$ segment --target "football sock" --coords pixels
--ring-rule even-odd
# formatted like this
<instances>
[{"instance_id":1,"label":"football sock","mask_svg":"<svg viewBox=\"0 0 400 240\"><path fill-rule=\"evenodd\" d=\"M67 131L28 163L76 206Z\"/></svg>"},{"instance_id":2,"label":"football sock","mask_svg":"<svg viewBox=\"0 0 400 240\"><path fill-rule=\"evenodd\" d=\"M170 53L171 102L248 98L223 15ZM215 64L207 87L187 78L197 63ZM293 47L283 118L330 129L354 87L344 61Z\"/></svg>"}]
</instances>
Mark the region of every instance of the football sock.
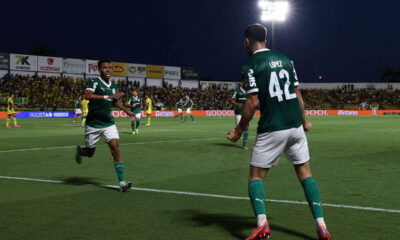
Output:
<instances>
[{"instance_id":1,"label":"football sock","mask_svg":"<svg viewBox=\"0 0 400 240\"><path fill-rule=\"evenodd\" d=\"M187 119L187 115L186 115L183 121L185 122Z\"/></svg>"},{"instance_id":2,"label":"football sock","mask_svg":"<svg viewBox=\"0 0 400 240\"><path fill-rule=\"evenodd\" d=\"M182 114L180 114L180 120L184 119L183 118Z\"/></svg>"},{"instance_id":3,"label":"football sock","mask_svg":"<svg viewBox=\"0 0 400 240\"><path fill-rule=\"evenodd\" d=\"M138 129L140 125L140 119L136 120L136 128Z\"/></svg>"},{"instance_id":4,"label":"football sock","mask_svg":"<svg viewBox=\"0 0 400 240\"><path fill-rule=\"evenodd\" d=\"M303 185L305 195L312 213L315 219L319 218L323 218L323 213L321 201L318 186L313 177L308 177L310 178L306 178L302 183L302 187Z\"/></svg>"},{"instance_id":5,"label":"football sock","mask_svg":"<svg viewBox=\"0 0 400 240\"><path fill-rule=\"evenodd\" d=\"M120 182L123 181L124 181L124 164L121 160L121 162L115 162L114 164L118 177L118 178Z\"/></svg>"},{"instance_id":6,"label":"football sock","mask_svg":"<svg viewBox=\"0 0 400 240\"><path fill-rule=\"evenodd\" d=\"M191 115L190 116L193 122L194 121L195 121L194 117Z\"/></svg>"},{"instance_id":7,"label":"football sock","mask_svg":"<svg viewBox=\"0 0 400 240\"><path fill-rule=\"evenodd\" d=\"M6 122L6 126L9 126L10 122L10 118L7 118Z\"/></svg>"},{"instance_id":8,"label":"football sock","mask_svg":"<svg viewBox=\"0 0 400 240\"><path fill-rule=\"evenodd\" d=\"M148 119L147 124L150 125L150 117L148 117Z\"/></svg>"},{"instance_id":9,"label":"football sock","mask_svg":"<svg viewBox=\"0 0 400 240\"><path fill-rule=\"evenodd\" d=\"M316 227L319 228L320 226L324 226L326 229L326 225L324 219L325 218L317 218L315 219L316 223Z\"/></svg>"},{"instance_id":10,"label":"football sock","mask_svg":"<svg viewBox=\"0 0 400 240\"><path fill-rule=\"evenodd\" d=\"M260 180L254 180L249 183L248 188L249 195L253 210L258 220L260 214L261 215L266 215L265 202L265 194L263 184L264 183Z\"/></svg>"},{"instance_id":11,"label":"football sock","mask_svg":"<svg viewBox=\"0 0 400 240\"><path fill-rule=\"evenodd\" d=\"M247 144L247 142L249 134L247 129L245 132L244 130L243 137L243 146L246 146Z\"/></svg>"},{"instance_id":12,"label":"football sock","mask_svg":"<svg viewBox=\"0 0 400 240\"><path fill-rule=\"evenodd\" d=\"M13 118L14 126L18 125L17 124L17 119L15 117Z\"/></svg>"},{"instance_id":13,"label":"football sock","mask_svg":"<svg viewBox=\"0 0 400 240\"><path fill-rule=\"evenodd\" d=\"M83 118L82 125L83 126L85 126L86 118L87 117Z\"/></svg>"},{"instance_id":14,"label":"football sock","mask_svg":"<svg viewBox=\"0 0 400 240\"><path fill-rule=\"evenodd\" d=\"M258 227L264 225L265 223L266 221L267 223L267 218L265 214L261 214L257 215L257 225Z\"/></svg>"},{"instance_id":15,"label":"football sock","mask_svg":"<svg viewBox=\"0 0 400 240\"><path fill-rule=\"evenodd\" d=\"M135 131L135 122L133 121L131 121L131 125L132 131Z\"/></svg>"}]
</instances>

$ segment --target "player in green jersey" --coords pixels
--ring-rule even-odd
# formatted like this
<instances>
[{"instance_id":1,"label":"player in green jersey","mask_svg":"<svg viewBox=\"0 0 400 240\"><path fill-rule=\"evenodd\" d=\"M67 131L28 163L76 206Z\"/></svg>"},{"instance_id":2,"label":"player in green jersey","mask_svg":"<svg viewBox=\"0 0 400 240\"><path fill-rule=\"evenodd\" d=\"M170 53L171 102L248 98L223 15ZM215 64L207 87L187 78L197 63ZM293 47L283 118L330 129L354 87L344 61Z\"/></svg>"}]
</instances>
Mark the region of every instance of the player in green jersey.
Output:
<instances>
[{"instance_id":1,"label":"player in green jersey","mask_svg":"<svg viewBox=\"0 0 400 240\"><path fill-rule=\"evenodd\" d=\"M134 90L133 92L132 90L132 95L129 99L128 104L130 106L131 110L135 115L135 118L131 118L131 120L132 134L134 135L139 133L140 119L141 117L142 101L141 97L139 96L136 90Z\"/></svg>"},{"instance_id":2,"label":"player in green jersey","mask_svg":"<svg viewBox=\"0 0 400 240\"><path fill-rule=\"evenodd\" d=\"M83 148L77 145L75 159L79 165L82 161L82 156L91 158L94 154L96 149L95 145L103 135L114 159L114 166L116 170L120 184L120 191L124 192L133 185L129 182L125 182L124 166L119 149L119 135L111 113L111 108L113 104L128 114L131 118L135 118L135 116L132 112L125 108L119 99L125 94L121 92L117 92L118 87L115 83L111 81L111 73L112 69L111 62L107 60L102 60L98 62L98 68L100 73L100 77L89 80L88 85L85 91L85 99L90 100L85 130L85 140L86 146Z\"/></svg>"},{"instance_id":3,"label":"player in green jersey","mask_svg":"<svg viewBox=\"0 0 400 240\"><path fill-rule=\"evenodd\" d=\"M236 126L238 126L241 119L245 103L246 103L246 93L242 86L238 87L240 88L235 89L234 93L231 99L231 104L232 102L235 112L235 120ZM243 141L242 148L244 149L248 149L247 145L248 135L248 129L246 129L243 133Z\"/></svg>"},{"instance_id":4,"label":"player in green jersey","mask_svg":"<svg viewBox=\"0 0 400 240\"><path fill-rule=\"evenodd\" d=\"M82 96L79 96L75 103L75 113L74 117L73 124L76 124L76 118L81 118L82 116L81 106L82 104Z\"/></svg>"},{"instance_id":5,"label":"player in green jersey","mask_svg":"<svg viewBox=\"0 0 400 240\"><path fill-rule=\"evenodd\" d=\"M285 152L287 159L293 164L298 178L301 183L310 208L316 223L318 240L327 240L331 238L325 224L319 190L310 170L308 143L304 132L311 130L312 124L306 120L304 112L304 104L298 87L299 83L292 62L284 55L278 52L267 50L266 45L266 28L259 24L253 24L245 29L245 45L250 57L247 64L243 67L242 73L246 80L246 88L247 98L241 121L235 129L229 132L227 138L235 143L247 128L259 102L261 115L258 125L256 140L251 161L249 181L249 194L253 209L257 217L257 227L248 240L259 239L271 235L266 215L265 204L265 197L263 181L270 168L278 164L281 153Z\"/></svg>"},{"instance_id":6,"label":"player in green jersey","mask_svg":"<svg viewBox=\"0 0 400 240\"><path fill-rule=\"evenodd\" d=\"M191 112L191 108L193 107L194 103L187 94L185 97L186 100L183 106L184 107L186 107L186 115L184 119L183 121L182 119L183 124L187 119L188 115L190 115L191 118L194 123L196 122Z\"/></svg>"},{"instance_id":7,"label":"player in green jersey","mask_svg":"<svg viewBox=\"0 0 400 240\"><path fill-rule=\"evenodd\" d=\"M178 102L177 102L175 106L178 110L178 113L180 113L173 118L176 118L178 116L180 116L180 120L182 121L183 117L182 115L184 102L183 98L180 98Z\"/></svg>"}]
</instances>

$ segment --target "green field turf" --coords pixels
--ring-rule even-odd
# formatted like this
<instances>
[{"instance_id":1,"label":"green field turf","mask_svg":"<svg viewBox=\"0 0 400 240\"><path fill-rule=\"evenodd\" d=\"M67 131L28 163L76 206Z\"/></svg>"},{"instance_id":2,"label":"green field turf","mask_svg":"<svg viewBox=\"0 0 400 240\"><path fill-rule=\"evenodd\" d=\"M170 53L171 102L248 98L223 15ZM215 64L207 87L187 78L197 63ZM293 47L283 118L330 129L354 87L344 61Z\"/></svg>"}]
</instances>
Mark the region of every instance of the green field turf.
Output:
<instances>
[{"instance_id":1,"label":"green field turf","mask_svg":"<svg viewBox=\"0 0 400 240\"><path fill-rule=\"evenodd\" d=\"M256 122L252 122L250 133L249 150L241 150L240 143L232 144L225 139L226 132L233 127L233 117L197 118L197 124L189 120L184 124L172 119L153 119L150 127L141 126L139 135L131 136L129 119L118 119L117 124L120 134L120 150L125 163L126 179L134 182L134 186L140 189L123 193L102 185L118 185L111 155L103 140L99 142L95 156L91 159L84 158L81 166L75 163L73 145L84 144L83 129L73 125L70 119L19 120L20 129L0 129L0 239L56 240L61 239L219 239L245 239L256 225L249 200L243 199L231 199L158 192L142 191L153 189L247 197L247 179L252 146L254 142ZM313 129L308 135L312 170L321 192L323 203L397 210L393 212L325 206L325 219L333 238L338 240L375 239L399 239L400 226L400 118L395 116L368 117L341 116L309 117L313 124ZM307 205L267 201L267 210L272 232L271 239L283 240L316 239L314 222ZM266 195L268 199L297 201L305 201L302 189L291 166L283 156L279 165L270 171L265 182ZM60 181L65 184L14 179L18 177ZM14 177L8 180L5 176Z\"/></svg>"}]
</instances>

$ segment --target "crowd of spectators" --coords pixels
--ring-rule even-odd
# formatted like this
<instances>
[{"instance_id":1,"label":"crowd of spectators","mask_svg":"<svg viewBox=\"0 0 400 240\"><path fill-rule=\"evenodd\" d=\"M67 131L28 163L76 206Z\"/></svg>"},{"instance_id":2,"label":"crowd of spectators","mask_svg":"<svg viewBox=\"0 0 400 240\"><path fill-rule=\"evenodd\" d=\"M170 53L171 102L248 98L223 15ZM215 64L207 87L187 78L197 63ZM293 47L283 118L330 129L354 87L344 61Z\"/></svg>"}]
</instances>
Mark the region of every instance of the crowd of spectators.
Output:
<instances>
[{"instance_id":1,"label":"crowd of spectators","mask_svg":"<svg viewBox=\"0 0 400 240\"><path fill-rule=\"evenodd\" d=\"M27 98L27 104L21 107L34 110L50 110L73 109L78 96L83 94L87 81L80 79L75 79L68 77L33 77L16 75L11 77L7 75L0 79L0 97L8 97L12 91L16 98ZM374 89L372 86L365 89L356 89L351 85L344 85L340 88L334 89L301 89L306 109L360 109L371 104L379 105L379 109L400 109L400 90L394 90ZM126 93L122 100L126 103L132 90L138 90L140 95L147 94L151 97L155 106L159 108L173 109L177 101L182 97L187 95L195 102L194 109L200 110L223 109L230 109L233 107L229 101L234 91L220 85L213 85L205 89L194 89L174 87L170 85L162 87L140 87L140 82L134 82L122 80L117 82L119 90ZM5 105L3 100L2 106L4 111Z\"/></svg>"}]
</instances>

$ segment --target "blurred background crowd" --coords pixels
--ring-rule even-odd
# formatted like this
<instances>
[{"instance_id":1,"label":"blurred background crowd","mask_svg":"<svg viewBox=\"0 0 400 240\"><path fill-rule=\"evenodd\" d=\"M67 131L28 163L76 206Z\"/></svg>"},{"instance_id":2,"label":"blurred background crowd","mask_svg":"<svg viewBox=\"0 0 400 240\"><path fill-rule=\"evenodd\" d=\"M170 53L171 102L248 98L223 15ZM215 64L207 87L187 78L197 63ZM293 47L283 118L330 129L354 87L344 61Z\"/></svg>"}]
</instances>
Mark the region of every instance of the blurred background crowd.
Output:
<instances>
[{"instance_id":1,"label":"blurred background crowd","mask_svg":"<svg viewBox=\"0 0 400 240\"><path fill-rule=\"evenodd\" d=\"M4 111L6 106L4 100L12 91L16 98L24 98L26 102L20 106L24 109L41 110L59 110L74 109L76 100L78 96L83 94L87 81L82 79L76 80L69 77L33 77L16 75L11 77L7 75L0 79L0 98L4 99L1 106ZM344 85L340 88L334 89L301 89L306 109L368 109L371 104L378 105L380 109L400 109L400 90L366 88L367 89L356 89L351 85ZM194 109L203 110L219 110L232 108L230 101L233 91L220 85L213 85L205 89L174 88L170 85L162 87L140 87L138 82L133 82L122 80L117 82L120 91L127 93L122 100L126 104L132 90L137 90L139 95L148 94L152 99L154 104L157 109L174 109L177 101L182 97L187 95L195 102Z\"/></svg>"}]
</instances>

